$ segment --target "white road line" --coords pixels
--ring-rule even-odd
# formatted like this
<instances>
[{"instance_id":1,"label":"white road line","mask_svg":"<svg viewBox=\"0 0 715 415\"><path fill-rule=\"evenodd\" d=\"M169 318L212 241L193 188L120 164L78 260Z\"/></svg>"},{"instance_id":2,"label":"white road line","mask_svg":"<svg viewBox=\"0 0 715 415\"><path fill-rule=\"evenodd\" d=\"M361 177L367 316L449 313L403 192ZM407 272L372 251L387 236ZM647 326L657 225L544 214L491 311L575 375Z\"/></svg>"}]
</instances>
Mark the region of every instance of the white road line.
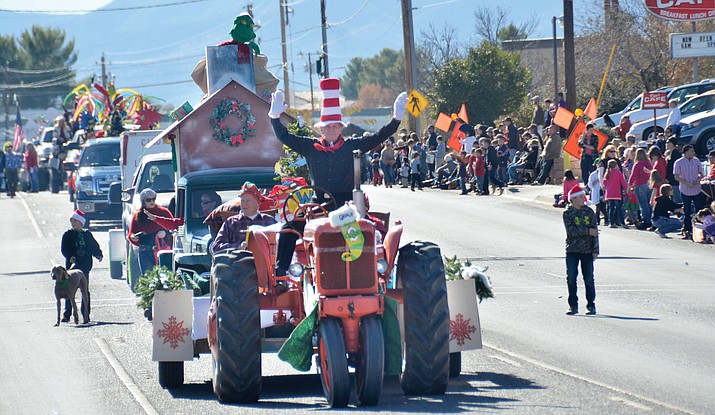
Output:
<instances>
[{"instance_id":1,"label":"white road line","mask_svg":"<svg viewBox=\"0 0 715 415\"><path fill-rule=\"evenodd\" d=\"M39 238L43 238L43 234L31 210L24 197L20 195L20 199L23 205L27 212L29 218Z\"/></svg>"},{"instance_id":2,"label":"white road line","mask_svg":"<svg viewBox=\"0 0 715 415\"><path fill-rule=\"evenodd\" d=\"M652 411L652 408L620 397L616 397L612 396L608 398L613 401L622 403L629 406L639 409L643 411Z\"/></svg>"},{"instance_id":3,"label":"white road line","mask_svg":"<svg viewBox=\"0 0 715 415\"><path fill-rule=\"evenodd\" d=\"M128 373L124 369L120 363L116 358L107 343L102 338L94 338L100 349L120 379L134 397L137 402L144 410L147 415L159 415L158 411L154 408L139 388L132 380Z\"/></svg>"},{"instance_id":4,"label":"white road line","mask_svg":"<svg viewBox=\"0 0 715 415\"><path fill-rule=\"evenodd\" d=\"M521 364L513 360L494 355L490 355L489 357L511 365L517 367L521 367Z\"/></svg>"},{"instance_id":5,"label":"white road line","mask_svg":"<svg viewBox=\"0 0 715 415\"><path fill-rule=\"evenodd\" d=\"M483 341L483 346L497 351L517 359L519 359L545 369L589 383L615 392L624 395L630 396L639 400L644 401L679 412L690 415L698 415L698 413L687 409L681 408L653 398L651 398L610 385L594 379L588 378L534 359L518 353L509 351L487 343Z\"/></svg>"}]
</instances>

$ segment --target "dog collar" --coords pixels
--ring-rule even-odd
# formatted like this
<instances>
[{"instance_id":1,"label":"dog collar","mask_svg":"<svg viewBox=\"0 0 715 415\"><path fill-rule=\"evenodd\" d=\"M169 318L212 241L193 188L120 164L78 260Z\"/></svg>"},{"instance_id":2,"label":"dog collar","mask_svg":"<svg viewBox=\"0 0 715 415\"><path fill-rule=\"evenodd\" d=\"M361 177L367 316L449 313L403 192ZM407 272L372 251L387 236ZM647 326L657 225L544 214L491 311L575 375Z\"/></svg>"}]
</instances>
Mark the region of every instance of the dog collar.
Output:
<instances>
[{"instance_id":1,"label":"dog collar","mask_svg":"<svg viewBox=\"0 0 715 415\"><path fill-rule=\"evenodd\" d=\"M56 286L66 286L69 282L69 278L68 278L61 282L57 281L56 282Z\"/></svg>"}]
</instances>

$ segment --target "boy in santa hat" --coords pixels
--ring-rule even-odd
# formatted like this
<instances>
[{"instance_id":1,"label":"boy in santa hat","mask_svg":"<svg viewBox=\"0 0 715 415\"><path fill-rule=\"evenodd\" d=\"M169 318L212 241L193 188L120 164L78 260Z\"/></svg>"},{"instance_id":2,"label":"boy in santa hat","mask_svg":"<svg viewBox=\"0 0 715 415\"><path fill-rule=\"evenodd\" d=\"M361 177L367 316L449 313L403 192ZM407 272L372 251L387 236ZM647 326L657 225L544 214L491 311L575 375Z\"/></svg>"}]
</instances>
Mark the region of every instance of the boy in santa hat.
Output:
<instances>
[{"instance_id":1,"label":"boy in santa hat","mask_svg":"<svg viewBox=\"0 0 715 415\"><path fill-rule=\"evenodd\" d=\"M71 225L71 229L65 232L62 237L61 246L61 252L65 259L65 266L68 270L72 267L83 272L89 285L89 278L93 263L93 257L98 259L101 262L103 258L102 250L90 231L82 229L86 222L85 213L79 210L75 210L69 219ZM70 301L66 299L62 322L69 322L72 312L72 307ZM90 312L90 294L88 290L87 301L87 305L83 295L81 307L81 314L84 315L86 307L88 316Z\"/></svg>"},{"instance_id":2,"label":"boy in santa hat","mask_svg":"<svg viewBox=\"0 0 715 415\"><path fill-rule=\"evenodd\" d=\"M340 101L340 80L336 78L328 78L320 80L320 88L323 94L323 104L320 121L314 125L320 128L322 135L320 139L292 135L280 121L280 116L286 109L283 92L279 90L273 93L269 116L277 138L283 143L304 157L308 165L313 184L332 193L336 200L327 207L331 210L339 208L346 202L352 199L353 179L353 150L360 150L363 154L378 146L396 132L406 111L407 93L403 92L398 95L393 106L393 119L376 133L358 138L347 139L342 136L342 129L348 125L342 120ZM290 263L298 236L294 233L282 233L277 250L276 276L284 276ZM302 234L304 222L287 223L284 227L298 231ZM317 203L325 203L323 195L316 195Z\"/></svg>"},{"instance_id":3,"label":"boy in santa hat","mask_svg":"<svg viewBox=\"0 0 715 415\"><path fill-rule=\"evenodd\" d=\"M563 214L563 220L566 231L566 258L569 311L565 314L573 315L578 313L577 281L579 262L582 271L586 294L588 315L596 314L595 300L594 267L594 261L599 256L598 220L595 213L585 202L585 193L580 186L576 184L569 193L570 205Z\"/></svg>"}]
</instances>

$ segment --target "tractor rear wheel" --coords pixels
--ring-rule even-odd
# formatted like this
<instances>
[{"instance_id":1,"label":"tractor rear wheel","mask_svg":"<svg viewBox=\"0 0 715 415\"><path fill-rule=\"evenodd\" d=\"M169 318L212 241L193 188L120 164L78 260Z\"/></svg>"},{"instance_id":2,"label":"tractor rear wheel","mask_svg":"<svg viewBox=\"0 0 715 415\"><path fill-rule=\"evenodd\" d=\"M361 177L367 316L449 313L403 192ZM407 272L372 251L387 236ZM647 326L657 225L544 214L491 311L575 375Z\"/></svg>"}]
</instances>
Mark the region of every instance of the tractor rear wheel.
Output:
<instances>
[{"instance_id":1,"label":"tractor rear wheel","mask_svg":"<svg viewBox=\"0 0 715 415\"><path fill-rule=\"evenodd\" d=\"M403 369L400 380L403 391L409 395L439 395L446 391L449 375L449 314L444 266L439 246L429 242L416 241L403 246L399 252L397 275L397 280L403 289L404 307L404 324Z\"/></svg>"},{"instance_id":2,"label":"tractor rear wheel","mask_svg":"<svg viewBox=\"0 0 715 415\"><path fill-rule=\"evenodd\" d=\"M319 321L319 335L318 354L321 382L324 394L328 403L331 408L343 407L348 406L350 394L350 383L345 344L341 327L337 319L330 318Z\"/></svg>"},{"instance_id":3,"label":"tractor rear wheel","mask_svg":"<svg viewBox=\"0 0 715 415\"><path fill-rule=\"evenodd\" d=\"M158 361L158 380L161 387L166 389L179 387L183 385L184 381L184 361L172 362L166 362Z\"/></svg>"},{"instance_id":4,"label":"tractor rear wheel","mask_svg":"<svg viewBox=\"0 0 715 415\"><path fill-rule=\"evenodd\" d=\"M356 382L356 394L359 406L375 406L379 401L382 389L384 369L384 341L382 328L382 324L377 315L370 315L362 318L360 322L360 354L355 374Z\"/></svg>"},{"instance_id":5,"label":"tractor rear wheel","mask_svg":"<svg viewBox=\"0 0 715 415\"><path fill-rule=\"evenodd\" d=\"M458 377L461 373L461 363L462 357L461 352L454 352L449 354L449 377L452 378Z\"/></svg>"},{"instance_id":6,"label":"tractor rear wheel","mask_svg":"<svg viewBox=\"0 0 715 415\"><path fill-rule=\"evenodd\" d=\"M262 383L261 372L261 338L259 297L256 270L252 255L223 254L215 257L213 271L216 304L217 328L217 358L212 353L213 373L213 390L220 401L243 403L258 401Z\"/></svg>"}]
</instances>

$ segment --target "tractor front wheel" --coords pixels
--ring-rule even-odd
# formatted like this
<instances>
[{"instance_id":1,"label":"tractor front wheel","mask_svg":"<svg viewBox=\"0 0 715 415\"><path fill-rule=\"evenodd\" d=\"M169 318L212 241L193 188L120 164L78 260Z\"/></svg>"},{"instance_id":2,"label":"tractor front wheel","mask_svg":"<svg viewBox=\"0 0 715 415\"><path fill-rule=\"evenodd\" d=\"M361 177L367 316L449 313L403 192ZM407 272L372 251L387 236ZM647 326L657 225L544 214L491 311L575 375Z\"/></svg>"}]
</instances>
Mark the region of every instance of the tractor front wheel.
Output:
<instances>
[{"instance_id":1,"label":"tractor front wheel","mask_svg":"<svg viewBox=\"0 0 715 415\"><path fill-rule=\"evenodd\" d=\"M223 254L215 257L212 273L214 280L217 323L217 357L212 352L213 374L212 384L219 401L243 403L258 401L262 383L261 372L261 338L259 297L256 270L252 255Z\"/></svg>"},{"instance_id":2,"label":"tractor front wheel","mask_svg":"<svg viewBox=\"0 0 715 415\"><path fill-rule=\"evenodd\" d=\"M360 354L355 374L356 382L357 401L360 406L375 406L379 401L382 389L384 369L384 341L382 328L382 324L377 315L370 315L361 319L360 324Z\"/></svg>"},{"instance_id":3,"label":"tractor front wheel","mask_svg":"<svg viewBox=\"0 0 715 415\"><path fill-rule=\"evenodd\" d=\"M409 395L437 395L445 393L449 376L449 314L444 266L439 246L429 242L416 241L403 246L399 252L397 275L398 284L403 288L404 308L404 323L403 370L400 380L403 391Z\"/></svg>"},{"instance_id":4,"label":"tractor front wheel","mask_svg":"<svg viewBox=\"0 0 715 415\"><path fill-rule=\"evenodd\" d=\"M166 389L179 387L183 385L184 381L184 361L172 362L166 362L158 361L158 380L161 387Z\"/></svg>"},{"instance_id":5,"label":"tractor front wheel","mask_svg":"<svg viewBox=\"0 0 715 415\"><path fill-rule=\"evenodd\" d=\"M343 334L340 325L336 319L329 318L319 322L319 339L318 352L320 375L323 391L329 406L333 408L348 406L350 393L350 385L345 344Z\"/></svg>"}]
</instances>

